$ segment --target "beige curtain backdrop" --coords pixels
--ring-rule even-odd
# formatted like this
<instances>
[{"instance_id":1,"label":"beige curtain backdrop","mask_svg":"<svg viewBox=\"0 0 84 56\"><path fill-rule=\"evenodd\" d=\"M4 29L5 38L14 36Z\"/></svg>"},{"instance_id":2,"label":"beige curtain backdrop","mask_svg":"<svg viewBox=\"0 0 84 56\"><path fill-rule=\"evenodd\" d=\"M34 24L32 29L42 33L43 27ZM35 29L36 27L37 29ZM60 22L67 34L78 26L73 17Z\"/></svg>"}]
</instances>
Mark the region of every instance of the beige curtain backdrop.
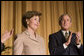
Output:
<instances>
[{"instance_id":1,"label":"beige curtain backdrop","mask_svg":"<svg viewBox=\"0 0 84 56\"><path fill-rule=\"evenodd\" d=\"M72 18L72 25L70 29L73 33L74 32L80 31L82 36L81 41L82 39L82 45L83 43L83 1L1 1L1 35L7 30L9 31L14 28L14 33L12 37L5 42L6 47L8 47L8 46L12 48L7 49L1 53L3 54L1 55L12 55L13 51L12 52L13 47L14 37L16 34L20 33L25 30L23 26L22 25L21 18L22 20L22 15L27 11L32 11L30 10L38 11L42 13L40 24L40 26L37 31L37 33L41 35L41 37L42 35L45 41L46 46L46 50L47 48L46 53L49 55L48 43L49 39L49 34L56 32L61 29L60 28L60 27L58 23L58 19L61 14L68 13Z\"/></svg>"}]
</instances>

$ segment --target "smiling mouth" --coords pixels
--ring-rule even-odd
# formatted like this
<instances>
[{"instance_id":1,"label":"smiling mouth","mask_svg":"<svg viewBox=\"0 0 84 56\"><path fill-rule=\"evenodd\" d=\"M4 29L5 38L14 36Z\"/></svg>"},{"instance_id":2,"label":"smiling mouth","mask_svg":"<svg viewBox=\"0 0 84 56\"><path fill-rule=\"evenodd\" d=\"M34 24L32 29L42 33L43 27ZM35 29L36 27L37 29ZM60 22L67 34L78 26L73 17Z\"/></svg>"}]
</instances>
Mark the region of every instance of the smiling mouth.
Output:
<instances>
[{"instance_id":1,"label":"smiling mouth","mask_svg":"<svg viewBox=\"0 0 84 56\"><path fill-rule=\"evenodd\" d=\"M63 26L67 26L67 24L66 24Z\"/></svg>"},{"instance_id":2,"label":"smiling mouth","mask_svg":"<svg viewBox=\"0 0 84 56\"><path fill-rule=\"evenodd\" d=\"M66 26L68 25L63 25Z\"/></svg>"},{"instance_id":3,"label":"smiling mouth","mask_svg":"<svg viewBox=\"0 0 84 56\"><path fill-rule=\"evenodd\" d=\"M35 25L38 27L38 25L36 23Z\"/></svg>"}]
</instances>

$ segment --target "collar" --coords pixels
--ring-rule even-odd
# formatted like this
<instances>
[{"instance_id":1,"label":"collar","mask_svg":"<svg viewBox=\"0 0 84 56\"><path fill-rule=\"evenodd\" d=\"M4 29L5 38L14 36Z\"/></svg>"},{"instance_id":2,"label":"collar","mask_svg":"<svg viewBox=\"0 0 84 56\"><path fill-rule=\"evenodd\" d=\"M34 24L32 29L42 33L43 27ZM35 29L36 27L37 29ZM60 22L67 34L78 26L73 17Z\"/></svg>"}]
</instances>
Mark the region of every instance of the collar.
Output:
<instances>
[{"instance_id":1,"label":"collar","mask_svg":"<svg viewBox=\"0 0 84 56\"><path fill-rule=\"evenodd\" d=\"M38 34L34 33L36 34L36 38L34 38L32 34L30 34L28 30L24 30L26 31L24 33L31 39L35 41L38 41Z\"/></svg>"},{"instance_id":2,"label":"collar","mask_svg":"<svg viewBox=\"0 0 84 56\"><path fill-rule=\"evenodd\" d=\"M65 36L66 31L67 32L69 35L69 30L65 31L63 30L61 30L64 36Z\"/></svg>"}]
</instances>

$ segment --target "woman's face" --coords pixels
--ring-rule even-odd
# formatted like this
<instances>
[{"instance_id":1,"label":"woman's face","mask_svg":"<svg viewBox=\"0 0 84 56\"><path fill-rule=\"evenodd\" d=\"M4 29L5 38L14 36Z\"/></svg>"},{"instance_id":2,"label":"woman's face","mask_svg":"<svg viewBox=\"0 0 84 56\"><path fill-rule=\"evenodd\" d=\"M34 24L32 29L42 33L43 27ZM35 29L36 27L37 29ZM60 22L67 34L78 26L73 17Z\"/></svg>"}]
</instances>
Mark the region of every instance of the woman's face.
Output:
<instances>
[{"instance_id":1,"label":"woman's face","mask_svg":"<svg viewBox=\"0 0 84 56\"><path fill-rule=\"evenodd\" d=\"M40 22L39 17L40 16L32 16L34 17L30 18L28 26L29 27L35 31L36 29L37 31L37 29L40 24L39 20Z\"/></svg>"}]
</instances>

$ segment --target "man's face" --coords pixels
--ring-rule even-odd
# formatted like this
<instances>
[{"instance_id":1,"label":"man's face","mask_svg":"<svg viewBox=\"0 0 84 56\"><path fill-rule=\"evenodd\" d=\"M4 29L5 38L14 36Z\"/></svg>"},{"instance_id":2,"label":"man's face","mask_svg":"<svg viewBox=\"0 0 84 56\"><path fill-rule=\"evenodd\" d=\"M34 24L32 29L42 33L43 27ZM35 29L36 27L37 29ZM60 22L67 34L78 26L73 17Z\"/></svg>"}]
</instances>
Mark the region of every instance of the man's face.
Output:
<instances>
[{"instance_id":1,"label":"man's face","mask_svg":"<svg viewBox=\"0 0 84 56\"><path fill-rule=\"evenodd\" d=\"M63 18L61 22L61 28L64 30L68 30L70 28L71 24L71 20L69 16L68 15L64 15L66 16L63 16Z\"/></svg>"}]
</instances>

